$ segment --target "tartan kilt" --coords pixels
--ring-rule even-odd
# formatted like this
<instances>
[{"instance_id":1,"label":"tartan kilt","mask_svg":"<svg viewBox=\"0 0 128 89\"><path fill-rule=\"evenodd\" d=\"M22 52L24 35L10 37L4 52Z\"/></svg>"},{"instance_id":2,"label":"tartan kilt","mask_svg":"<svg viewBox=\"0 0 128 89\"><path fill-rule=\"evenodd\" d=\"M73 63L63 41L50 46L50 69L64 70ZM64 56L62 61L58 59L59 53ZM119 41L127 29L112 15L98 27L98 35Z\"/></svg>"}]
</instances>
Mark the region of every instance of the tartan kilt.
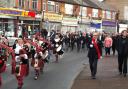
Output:
<instances>
[{"instance_id":1,"label":"tartan kilt","mask_svg":"<svg viewBox=\"0 0 128 89\"><path fill-rule=\"evenodd\" d=\"M39 60L38 61L38 66L36 67L41 68L44 64L44 63L41 59ZM31 64L31 66L35 68L34 66L35 64L35 59L32 59Z\"/></svg>"},{"instance_id":2,"label":"tartan kilt","mask_svg":"<svg viewBox=\"0 0 128 89\"><path fill-rule=\"evenodd\" d=\"M23 77L27 75L27 64L22 64L14 70L17 70L15 71L17 76L22 76Z\"/></svg>"}]
</instances>

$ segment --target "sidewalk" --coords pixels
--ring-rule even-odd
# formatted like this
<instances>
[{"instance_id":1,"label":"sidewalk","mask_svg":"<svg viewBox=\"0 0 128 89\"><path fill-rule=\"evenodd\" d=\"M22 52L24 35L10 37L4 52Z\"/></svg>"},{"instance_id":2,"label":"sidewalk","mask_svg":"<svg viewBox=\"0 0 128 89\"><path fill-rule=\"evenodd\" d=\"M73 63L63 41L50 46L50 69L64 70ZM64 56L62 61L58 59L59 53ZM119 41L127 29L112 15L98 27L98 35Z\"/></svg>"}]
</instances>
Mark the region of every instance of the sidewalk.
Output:
<instances>
[{"instance_id":1,"label":"sidewalk","mask_svg":"<svg viewBox=\"0 0 128 89\"><path fill-rule=\"evenodd\" d=\"M89 65L87 65L84 69L78 76L74 82L74 83L71 89L128 89L128 76L124 78L123 75L119 75L118 71L118 67L117 63L118 63L117 57L109 56L111 57L106 57L102 59L98 62L98 68L97 73L96 80L92 80L90 76L90 72Z\"/></svg>"}]
</instances>

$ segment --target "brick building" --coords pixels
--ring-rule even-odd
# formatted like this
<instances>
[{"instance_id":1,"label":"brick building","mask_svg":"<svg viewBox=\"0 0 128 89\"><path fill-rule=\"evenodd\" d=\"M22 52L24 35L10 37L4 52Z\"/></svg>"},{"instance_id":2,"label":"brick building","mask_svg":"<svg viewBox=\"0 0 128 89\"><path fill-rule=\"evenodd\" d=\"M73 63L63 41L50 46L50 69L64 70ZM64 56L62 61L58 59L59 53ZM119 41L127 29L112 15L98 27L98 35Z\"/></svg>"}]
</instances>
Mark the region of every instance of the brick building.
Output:
<instances>
[{"instance_id":1,"label":"brick building","mask_svg":"<svg viewBox=\"0 0 128 89\"><path fill-rule=\"evenodd\" d=\"M0 12L0 23L3 23L1 24L0 25L0 29L5 29L5 31L11 32L16 34L17 31L20 31L17 33L20 33L22 29L22 25L25 23L31 32L33 30L35 26L39 28L41 26L46 29L48 30L52 30L52 29L56 30L69 31L79 31L77 30L83 31L87 31L87 29L90 30L91 25L93 29L102 29L102 20L107 20L105 23L106 26L111 25L111 21L116 21L115 20L115 15L116 11L112 10L109 8L107 9L103 7L101 9L101 5L94 2L92 1L94 0L14 0L14 2L13 2L10 0L12 4L10 5L11 7L12 8L8 7L7 9L6 4L8 3L4 2L0 3L0 5L6 5L6 9L2 7L0 10L3 12ZM34 18L28 16L28 12L33 12L36 14ZM116 22L112 22L114 27L116 26L115 23ZM27 13L22 14L25 10ZM11 15L7 14L8 11ZM20 14L16 15L14 14L18 13ZM43 22L43 24L40 23ZM10 29L12 30L7 30ZM107 5L106 7L108 7ZM18 12L22 12L20 13ZM1 15L2 13L2 17Z\"/></svg>"},{"instance_id":2,"label":"brick building","mask_svg":"<svg viewBox=\"0 0 128 89\"><path fill-rule=\"evenodd\" d=\"M109 4L119 10L119 20L122 20L123 21L124 19L128 24L128 0L105 0L105 2ZM127 20L127 21L126 21L126 20Z\"/></svg>"},{"instance_id":3,"label":"brick building","mask_svg":"<svg viewBox=\"0 0 128 89\"><path fill-rule=\"evenodd\" d=\"M119 23L118 30L120 33L123 29L124 30L128 28L128 0L105 0L105 3L109 4L117 9L118 9L118 13L119 13L117 18L119 19Z\"/></svg>"}]
</instances>

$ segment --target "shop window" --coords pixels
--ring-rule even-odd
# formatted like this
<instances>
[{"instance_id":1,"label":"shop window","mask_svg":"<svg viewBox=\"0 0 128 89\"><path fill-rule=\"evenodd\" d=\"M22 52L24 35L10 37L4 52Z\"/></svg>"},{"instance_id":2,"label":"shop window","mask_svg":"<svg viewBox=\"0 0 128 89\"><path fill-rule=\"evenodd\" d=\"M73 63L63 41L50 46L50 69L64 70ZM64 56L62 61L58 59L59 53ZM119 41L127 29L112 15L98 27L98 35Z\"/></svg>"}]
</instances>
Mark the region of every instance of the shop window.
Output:
<instances>
[{"instance_id":1,"label":"shop window","mask_svg":"<svg viewBox=\"0 0 128 89\"><path fill-rule=\"evenodd\" d=\"M19 0L19 7L22 8L24 7L24 0Z\"/></svg>"},{"instance_id":2,"label":"shop window","mask_svg":"<svg viewBox=\"0 0 128 89\"><path fill-rule=\"evenodd\" d=\"M32 0L32 7L34 10L38 10L37 9L38 0Z\"/></svg>"},{"instance_id":3,"label":"shop window","mask_svg":"<svg viewBox=\"0 0 128 89\"><path fill-rule=\"evenodd\" d=\"M0 34L3 33L1 34L5 34L5 36L14 36L14 24L13 20L4 20L0 21Z\"/></svg>"},{"instance_id":4,"label":"shop window","mask_svg":"<svg viewBox=\"0 0 128 89\"><path fill-rule=\"evenodd\" d=\"M54 12L55 10L55 2L51 1L48 1L48 11L50 12Z\"/></svg>"}]
</instances>

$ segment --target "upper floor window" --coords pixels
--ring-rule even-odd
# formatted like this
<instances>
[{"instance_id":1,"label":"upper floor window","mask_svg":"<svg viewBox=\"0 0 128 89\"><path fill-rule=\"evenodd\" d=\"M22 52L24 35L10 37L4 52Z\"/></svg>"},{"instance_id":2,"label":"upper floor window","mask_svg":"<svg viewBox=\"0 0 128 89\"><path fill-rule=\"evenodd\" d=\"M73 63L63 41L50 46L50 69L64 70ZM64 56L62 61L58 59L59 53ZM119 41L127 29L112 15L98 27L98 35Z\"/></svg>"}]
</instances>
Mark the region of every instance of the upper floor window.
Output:
<instances>
[{"instance_id":1,"label":"upper floor window","mask_svg":"<svg viewBox=\"0 0 128 89\"><path fill-rule=\"evenodd\" d=\"M59 3L56 3L56 13L59 13Z\"/></svg>"},{"instance_id":2,"label":"upper floor window","mask_svg":"<svg viewBox=\"0 0 128 89\"><path fill-rule=\"evenodd\" d=\"M35 11L37 8L38 0L32 0L32 7Z\"/></svg>"},{"instance_id":3,"label":"upper floor window","mask_svg":"<svg viewBox=\"0 0 128 89\"><path fill-rule=\"evenodd\" d=\"M111 19L111 12L110 11L106 11L106 19Z\"/></svg>"},{"instance_id":4,"label":"upper floor window","mask_svg":"<svg viewBox=\"0 0 128 89\"><path fill-rule=\"evenodd\" d=\"M24 7L24 0L19 0L19 7L22 8Z\"/></svg>"},{"instance_id":5,"label":"upper floor window","mask_svg":"<svg viewBox=\"0 0 128 89\"><path fill-rule=\"evenodd\" d=\"M53 12L55 11L55 2L51 1L48 1L48 11Z\"/></svg>"},{"instance_id":6,"label":"upper floor window","mask_svg":"<svg viewBox=\"0 0 128 89\"><path fill-rule=\"evenodd\" d=\"M87 7L82 7L81 5L79 15L82 16L86 17L87 15Z\"/></svg>"},{"instance_id":7,"label":"upper floor window","mask_svg":"<svg viewBox=\"0 0 128 89\"><path fill-rule=\"evenodd\" d=\"M98 17L98 9L93 9L92 12L92 17Z\"/></svg>"},{"instance_id":8,"label":"upper floor window","mask_svg":"<svg viewBox=\"0 0 128 89\"><path fill-rule=\"evenodd\" d=\"M46 0L43 0L43 8L42 6L44 12L45 10L46 12Z\"/></svg>"}]
</instances>

